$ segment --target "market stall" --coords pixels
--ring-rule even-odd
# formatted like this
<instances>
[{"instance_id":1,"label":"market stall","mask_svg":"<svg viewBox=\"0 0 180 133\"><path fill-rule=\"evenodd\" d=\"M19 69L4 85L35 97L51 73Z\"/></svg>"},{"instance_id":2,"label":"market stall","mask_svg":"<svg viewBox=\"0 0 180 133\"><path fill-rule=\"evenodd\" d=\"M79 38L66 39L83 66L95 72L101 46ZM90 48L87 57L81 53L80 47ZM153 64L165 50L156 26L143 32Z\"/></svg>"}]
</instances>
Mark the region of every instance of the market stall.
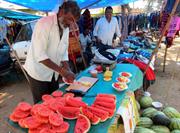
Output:
<instances>
[{"instance_id":1,"label":"market stall","mask_svg":"<svg viewBox=\"0 0 180 133\"><path fill-rule=\"evenodd\" d=\"M97 95L100 94L114 94L112 95L116 96L116 110L112 118L110 118L104 122L102 122L94 126L92 125L89 132L96 133L103 132L107 132L110 127L113 123L115 119L116 113L120 112L118 110L122 103L124 98L125 98L126 94L128 91L132 91L133 92L141 87L142 87L143 75L141 71L135 66L131 64L117 64L115 68L112 72L113 72L112 79L111 81L105 81L104 78L103 73L99 73L97 76L98 80L85 94L82 98L82 101L88 104L89 106L93 104ZM121 72L127 72L131 74L132 75L129 79L128 88L119 91L112 87L113 83L117 82L117 78ZM76 120L69 120L63 119L66 121L70 124L70 127L68 131L70 133L74 131L75 123L76 125ZM86 77L91 77L91 74L89 73L89 69L86 69L86 70L79 74L77 78L77 82L79 78ZM68 86L67 84L59 89L65 93L66 93L66 89ZM9 120L8 123L15 127L19 127L18 124L15 123ZM134 126L133 130L135 128Z\"/></svg>"}]
</instances>

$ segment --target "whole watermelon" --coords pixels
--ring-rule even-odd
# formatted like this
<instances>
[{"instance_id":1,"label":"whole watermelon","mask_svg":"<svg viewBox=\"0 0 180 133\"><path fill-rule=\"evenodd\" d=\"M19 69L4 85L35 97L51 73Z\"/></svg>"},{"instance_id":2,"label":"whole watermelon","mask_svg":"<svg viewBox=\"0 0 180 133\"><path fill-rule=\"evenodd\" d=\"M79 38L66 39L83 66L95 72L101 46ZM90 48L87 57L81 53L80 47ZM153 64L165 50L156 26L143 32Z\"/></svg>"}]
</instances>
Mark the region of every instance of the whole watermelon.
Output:
<instances>
[{"instance_id":1,"label":"whole watermelon","mask_svg":"<svg viewBox=\"0 0 180 133\"><path fill-rule=\"evenodd\" d=\"M157 133L170 133L169 127L168 129L166 126L159 125L155 125L150 128L155 131Z\"/></svg>"},{"instance_id":2,"label":"whole watermelon","mask_svg":"<svg viewBox=\"0 0 180 133\"><path fill-rule=\"evenodd\" d=\"M170 132L172 133L180 133L180 130L174 130L172 131Z\"/></svg>"},{"instance_id":3,"label":"whole watermelon","mask_svg":"<svg viewBox=\"0 0 180 133\"><path fill-rule=\"evenodd\" d=\"M160 113L158 114L157 112L156 115L155 114L152 118L153 123L156 125L160 125L169 126L170 122L171 122L169 118L165 115Z\"/></svg>"},{"instance_id":4,"label":"whole watermelon","mask_svg":"<svg viewBox=\"0 0 180 133\"><path fill-rule=\"evenodd\" d=\"M173 118L172 117L171 122L169 126L171 130L176 130L174 129L180 130L180 118Z\"/></svg>"},{"instance_id":5,"label":"whole watermelon","mask_svg":"<svg viewBox=\"0 0 180 133\"><path fill-rule=\"evenodd\" d=\"M136 101L137 109L140 110L140 105L138 101Z\"/></svg>"},{"instance_id":6,"label":"whole watermelon","mask_svg":"<svg viewBox=\"0 0 180 133\"><path fill-rule=\"evenodd\" d=\"M134 133L157 133L152 130L147 128L146 128L138 126L138 127L135 128Z\"/></svg>"},{"instance_id":7,"label":"whole watermelon","mask_svg":"<svg viewBox=\"0 0 180 133\"><path fill-rule=\"evenodd\" d=\"M137 126L139 126L147 128L152 126L153 122L150 118L146 117L140 117L140 120L137 124Z\"/></svg>"},{"instance_id":8,"label":"whole watermelon","mask_svg":"<svg viewBox=\"0 0 180 133\"><path fill-rule=\"evenodd\" d=\"M155 111L153 118L155 115L159 115L158 114L166 116L163 112L159 111L158 111L156 113Z\"/></svg>"},{"instance_id":9,"label":"whole watermelon","mask_svg":"<svg viewBox=\"0 0 180 133\"><path fill-rule=\"evenodd\" d=\"M148 96L144 96L142 97L141 97L139 102L141 107L144 108L151 107L152 106L152 102L153 102L152 98Z\"/></svg>"},{"instance_id":10,"label":"whole watermelon","mask_svg":"<svg viewBox=\"0 0 180 133\"><path fill-rule=\"evenodd\" d=\"M169 118L180 118L180 113L174 108L170 107L166 107L163 111Z\"/></svg>"},{"instance_id":11,"label":"whole watermelon","mask_svg":"<svg viewBox=\"0 0 180 133\"><path fill-rule=\"evenodd\" d=\"M152 118L157 111L155 108L151 107L148 108L147 108L142 112L142 116L145 117L147 117Z\"/></svg>"}]
</instances>

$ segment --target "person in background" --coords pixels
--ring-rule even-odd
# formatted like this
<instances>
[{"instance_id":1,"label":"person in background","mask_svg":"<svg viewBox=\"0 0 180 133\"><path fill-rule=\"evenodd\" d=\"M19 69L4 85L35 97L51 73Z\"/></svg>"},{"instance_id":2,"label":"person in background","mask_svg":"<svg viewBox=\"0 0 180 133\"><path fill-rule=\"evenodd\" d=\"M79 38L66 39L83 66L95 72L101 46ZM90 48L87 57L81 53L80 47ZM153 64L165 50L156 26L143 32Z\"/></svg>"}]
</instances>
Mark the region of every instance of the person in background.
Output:
<instances>
[{"instance_id":1,"label":"person in background","mask_svg":"<svg viewBox=\"0 0 180 133\"><path fill-rule=\"evenodd\" d=\"M81 45L84 55L84 56L86 60L88 65L89 65L91 60L93 57L93 55L91 49L92 39L91 41L90 30L88 29L84 29L84 32L80 34L80 41Z\"/></svg>"},{"instance_id":2,"label":"person in background","mask_svg":"<svg viewBox=\"0 0 180 133\"><path fill-rule=\"evenodd\" d=\"M63 77L68 81L66 82L73 82L75 78L75 76L71 71L68 64L68 49L69 33L69 29L70 25L79 19L80 15L80 9L76 2L74 1L67 1L62 4L59 8L57 15L49 16L42 18L36 23L32 37L32 43L30 47L24 67L27 73L29 78L29 82L33 96L34 102L35 103L39 102L44 94L51 94L51 93L59 88L59 84L58 79L59 75Z\"/></svg>"},{"instance_id":3,"label":"person in background","mask_svg":"<svg viewBox=\"0 0 180 133\"><path fill-rule=\"evenodd\" d=\"M117 37L121 38L121 35L117 19L114 17L112 17L113 10L112 7L108 6L105 10L105 17L100 18L97 22L93 32L93 34L96 40L97 44L101 44L100 43L105 45L109 45L110 46L115 47L113 43L113 37L115 33L117 36Z\"/></svg>"}]
</instances>

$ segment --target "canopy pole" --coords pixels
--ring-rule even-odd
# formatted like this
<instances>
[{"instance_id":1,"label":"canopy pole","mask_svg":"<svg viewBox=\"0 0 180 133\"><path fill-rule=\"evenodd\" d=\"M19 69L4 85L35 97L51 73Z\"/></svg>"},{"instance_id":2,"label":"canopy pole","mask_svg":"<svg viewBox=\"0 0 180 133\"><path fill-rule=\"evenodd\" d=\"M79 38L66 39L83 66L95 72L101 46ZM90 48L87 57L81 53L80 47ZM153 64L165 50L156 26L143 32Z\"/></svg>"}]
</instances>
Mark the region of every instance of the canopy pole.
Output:
<instances>
[{"instance_id":1,"label":"canopy pole","mask_svg":"<svg viewBox=\"0 0 180 133\"><path fill-rule=\"evenodd\" d=\"M27 74L24 69L20 62L20 60L16 52L13 48L8 38L6 36L5 39L11 49L13 54L14 54L17 61L20 67L28 82L30 85L30 81L27 75Z\"/></svg>"},{"instance_id":2,"label":"canopy pole","mask_svg":"<svg viewBox=\"0 0 180 133\"><path fill-rule=\"evenodd\" d=\"M168 45L166 45L164 58L163 67L163 72L165 72L166 61L167 55Z\"/></svg>"},{"instance_id":3,"label":"canopy pole","mask_svg":"<svg viewBox=\"0 0 180 133\"><path fill-rule=\"evenodd\" d=\"M156 47L152 53L152 54L147 65L146 66L144 73L144 76L146 74L147 70L148 69L153 57L158 51L158 49L161 43L162 39L164 36L166 32L170 25L171 19L171 18L174 14L180 1L180 0L176 0L170 15L164 29L163 30L159 40Z\"/></svg>"}]
</instances>

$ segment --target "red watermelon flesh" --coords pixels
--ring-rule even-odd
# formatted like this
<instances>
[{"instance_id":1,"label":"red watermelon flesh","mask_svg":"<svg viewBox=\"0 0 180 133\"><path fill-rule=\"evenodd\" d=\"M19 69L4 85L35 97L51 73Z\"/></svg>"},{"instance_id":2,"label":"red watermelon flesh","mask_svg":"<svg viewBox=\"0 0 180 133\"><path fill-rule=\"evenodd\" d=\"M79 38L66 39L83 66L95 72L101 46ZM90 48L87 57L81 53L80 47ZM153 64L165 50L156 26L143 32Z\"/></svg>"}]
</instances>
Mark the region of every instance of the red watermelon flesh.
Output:
<instances>
[{"instance_id":1,"label":"red watermelon flesh","mask_svg":"<svg viewBox=\"0 0 180 133\"><path fill-rule=\"evenodd\" d=\"M48 107L44 106L39 106L37 110L37 114L41 116L42 117L49 117L49 115L54 111L51 111Z\"/></svg>"},{"instance_id":2,"label":"red watermelon flesh","mask_svg":"<svg viewBox=\"0 0 180 133\"><path fill-rule=\"evenodd\" d=\"M64 122L59 126L52 126L52 130L56 132L57 133L67 133L69 128L69 123L65 122Z\"/></svg>"},{"instance_id":3,"label":"red watermelon flesh","mask_svg":"<svg viewBox=\"0 0 180 133\"><path fill-rule=\"evenodd\" d=\"M109 98L101 97L96 97L95 101L99 102L97 101L102 102L113 103L113 104L117 101L113 98Z\"/></svg>"},{"instance_id":4,"label":"red watermelon flesh","mask_svg":"<svg viewBox=\"0 0 180 133\"><path fill-rule=\"evenodd\" d=\"M72 93L67 93L62 96L64 97L74 97L74 94Z\"/></svg>"},{"instance_id":5,"label":"red watermelon flesh","mask_svg":"<svg viewBox=\"0 0 180 133\"><path fill-rule=\"evenodd\" d=\"M27 112L25 111L30 111L32 107L29 103L25 102L21 102L18 104L18 108L22 111Z\"/></svg>"},{"instance_id":6,"label":"red watermelon flesh","mask_svg":"<svg viewBox=\"0 0 180 133\"><path fill-rule=\"evenodd\" d=\"M82 101L82 97L74 97L74 99L79 100L77 101Z\"/></svg>"},{"instance_id":7,"label":"red watermelon flesh","mask_svg":"<svg viewBox=\"0 0 180 133\"><path fill-rule=\"evenodd\" d=\"M112 94L98 94L97 97L101 97L112 98L116 99L116 96Z\"/></svg>"},{"instance_id":8,"label":"red watermelon flesh","mask_svg":"<svg viewBox=\"0 0 180 133\"><path fill-rule=\"evenodd\" d=\"M81 108L81 111L83 115L84 115L90 120L93 125L97 125L100 121L100 118L95 115L86 108Z\"/></svg>"},{"instance_id":9,"label":"red watermelon flesh","mask_svg":"<svg viewBox=\"0 0 180 133\"><path fill-rule=\"evenodd\" d=\"M88 118L85 116L81 114L79 114L78 119L77 119L74 131L74 133L84 133L88 132L91 126L91 124Z\"/></svg>"},{"instance_id":10,"label":"red watermelon flesh","mask_svg":"<svg viewBox=\"0 0 180 133\"><path fill-rule=\"evenodd\" d=\"M62 91L54 91L52 94L52 96L56 97L60 97L64 94L63 93Z\"/></svg>"},{"instance_id":11,"label":"red watermelon flesh","mask_svg":"<svg viewBox=\"0 0 180 133\"><path fill-rule=\"evenodd\" d=\"M54 99L57 101L55 102L61 103L63 105L67 104L65 102L65 97L58 97Z\"/></svg>"},{"instance_id":12,"label":"red watermelon flesh","mask_svg":"<svg viewBox=\"0 0 180 133\"><path fill-rule=\"evenodd\" d=\"M47 123L49 122L49 118L47 117L43 117L37 114L32 117L35 117L38 122L42 124Z\"/></svg>"},{"instance_id":13,"label":"red watermelon flesh","mask_svg":"<svg viewBox=\"0 0 180 133\"><path fill-rule=\"evenodd\" d=\"M33 104L31 111L31 115L36 115L38 112L39 108L40 108L45 105L41 104L35 104L34 106Z\"/></svg>"},{"instance_id":14,"label":"red watermelon flesh","mask_svg":"<svg viewBox=\"0 0 180 133\"><path fill-rule=\"evenodd\" d=\"M94 104L92 106L103 110L108 112L109 114L110 119L114 114L115 110L109 109L110 108L105 108L105 107Z\"/></svg>"},{"instance_id":15,"label":"red watermelon flesh","mask_svg":"<svg viewBox=\"0 0 180 133\"><path fill-rule=\"evenodd\" d=\"M114 110L115 110L116 106L115 102L114 104L110 103L102 102L96 102L95 100L94 104L102 106L106 108L108 108Z\"/></svg>"},{"instance_id":16,"label":"red watermelon flesh","mask_svg":"<svg viewBox=\"0 0 180 133\"><path fill-rule=\"evenodd\" d=\"M57 102L59 101L55 100L53 102L49 104L49 108L53 110L53 111L57 111L63 106L64 106L62 102Z\"/></svg>"},{"instance_id":17,"label":"red watermelon flesh","mask_svg":"<svg viewBox=\"0 0 180 133\"><path fill-rule=\"evenodd\" d=\"M67 97L66 100L66 104L67 106L78 107L86 107L87 105L85 102L77 100L76 98L72 97Z\"/></svg>"},{"instance_id":18,"label":"red watermelon flesh","mask_svg":"<svg viewBox=\"0 0 180 133\"><path fill-rule=\"evenodd\" d=\"M40 133L41 130L37 129L30 129L29 128L28 133Z\"/></svg>"},{"instance_id":19,"label":"red watermelon flesh","mask_svg":"<svg viewBox=\"0 0 180 133\"><path fill-rule=\"evenodd\" d=\"M65 106L61 108L58 112L62 114L63 118L67 119L71 119L69 120L73 119L77 119L77 118L80 113L80 108L73 107L69 107Z\"/></svg>"},{"instance_id":20,"label":"red watermelon flesh","mask_svg":"<svg viewBox=\"0 0 180 133\"><path fill-rule=\"evenodd\" d=\"M50 100L54 98L52 96L48 94L44 94L42 97L42 100L45 102Z\"/></svg>"},{"instance_id":21,"label":"red watermelon flesh","mask_svg":"<svg viewBox=\"0 0 180 133\"><path fill-rule=\"evenodd\" d=\"M42 123L39 123L35 117L29 116L31 117L28 117L24 119L24 123L25 127L30 129L34 129L38 128L41 124Z\"/></svg>"},{"instance_id":22,"label":"red watermelon flesh","mask_svg":"<svg viewBox=\"0 0 180 133\"><path fill-rule=\"evenodd\" d=\"M24 121L24 119L20 119L18 122L19 126L23 128L26 128Z\"/></svg>"},{"instance_id":23,"label":"red watermelon flesh","mask_svg":"<svg viewBox=\"0 0 180 133\"><path fill-rule=\"evenodd\" d=\"M49 123L55 126L60 126L63 122L63 118L61 114L53 113L51 113L49 117Z\"/></svg>"},{"instance_id":24,"label":"red watermelon flesh","mask_svg":"<svg viewBox=\"0 0 180 133\"><path fill-rule=\"evenodd\" d=\"M13 113L16 118L21 118L19 119L25 118L30 115L30 111L21 111L18 106L17 109L16 107Z\"/></svg>"},{"instance_id":25,"label":"red watermelon flesh","mask_svg":"<svg viewBox=\"0 0 180 133\"><path fill-rule=\"evenodd\" d=\"M94 107L90 107L89 105L88 109L89 111L101 119L102 122L106 121L109 117L109 113L101 109Z\"/></svg>"},{"instance_id":26,"label":"red watermelon flesh","mask_svg":"<svg viewBox=\"0 0 180 133\"><path fill-rule=\"evenodd\" d=\"M14 113L12 113L9 117L10 120L14 122L17 122L21 119L19 118L15 117Z\"/></svg>"},{"instance_id":27,"label":"red watermelon flesh","mask_svg":"<svg viewBox=\"0 0 180 133\"><path fill-rule=\"evenodd\" d=\"M45 128L49 128L50 129L52 125L48 123L44 123L42 124L36 129L41 130Z\"/></svg>"},{"instance_id":28,"label":"red watermelon flesh","mask_svg":"<svg viewBox=\"0 0 180 133\"><path fill-rule=\"evenodd\" d=\"M39 133L57 133L51 129L47 128L42 129Z\"/></svg>"}]
</instances>

